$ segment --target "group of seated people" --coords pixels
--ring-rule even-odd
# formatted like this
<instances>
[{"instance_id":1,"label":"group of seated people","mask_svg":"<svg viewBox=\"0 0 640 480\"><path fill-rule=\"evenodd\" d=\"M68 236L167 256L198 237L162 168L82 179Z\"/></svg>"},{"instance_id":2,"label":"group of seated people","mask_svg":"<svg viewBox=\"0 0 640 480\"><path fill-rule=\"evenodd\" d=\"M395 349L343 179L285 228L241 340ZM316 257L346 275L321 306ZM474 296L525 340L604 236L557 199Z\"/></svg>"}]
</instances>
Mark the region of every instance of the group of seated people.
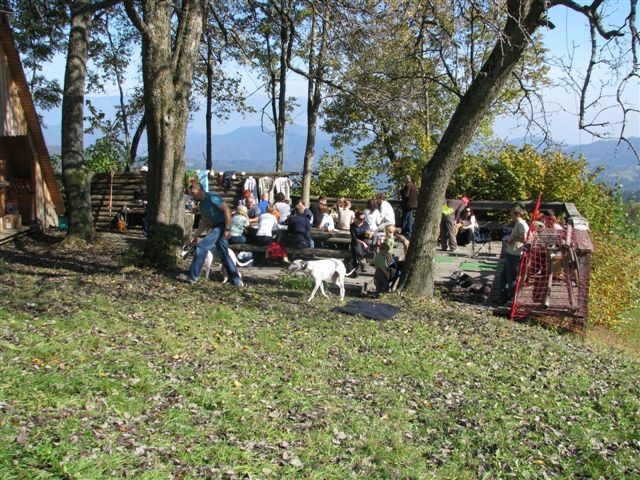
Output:
<instances>
[{"instance_id":1,"label":"group of seated people","mask_svg":"<svg viewBox=\"0 0 640 480\"><path fill-rule=\"evenodd\" d=\"M321 195L316 203L309 208L300 200L293 208L281 193L277 195L273 204L266 193L258 204L248 191L240 201L233 214L231 224L229 244L240 244L249 243L262 246L272 245L276 241L284 246L296 249L314 248L315 244L312 235L312 227L327 231L340 230L350 233L351 238L352 276L358 276L358 271L364 271L366 267L365 257L369 251L377 252L373 262L376 269L375 281L377 291L384 291L397 272L397 267L391 254L395 245L395 214L393 208L382 193L369 200L365 210L353 210L350 200L342 198L337 201L334 209L329 207L326 195ZM399 235L406 249L408 241Z\"/></svg>"},{"instance_id":2,"label":"group of seated people","mask_svg":"<svg viewBox=\"0 0 640 480\"><path fill-rule=\"evenodd\" d=\"M366 209L362 212L352 210L350 201L345 198L338 199L334 210L328 206L326 195L321 195L316 203L309 208L300 201L293 208L281 192L277 195L274 203L270 203L268 194L264 195L258 204L249 191L245 192L233 214L229 244L251 243L265 246L280 238L283 231L287 232L284 242L296 248L314 248L314 243L311 234L311 228L318 228L329 232L335 230L351 231L357 217L361 214L365 216L365 226L362 233L369 243L379 243L387 225L395 226L395 215L392 207L382 193L368 201Z\"/></svg>"}]
</instances>

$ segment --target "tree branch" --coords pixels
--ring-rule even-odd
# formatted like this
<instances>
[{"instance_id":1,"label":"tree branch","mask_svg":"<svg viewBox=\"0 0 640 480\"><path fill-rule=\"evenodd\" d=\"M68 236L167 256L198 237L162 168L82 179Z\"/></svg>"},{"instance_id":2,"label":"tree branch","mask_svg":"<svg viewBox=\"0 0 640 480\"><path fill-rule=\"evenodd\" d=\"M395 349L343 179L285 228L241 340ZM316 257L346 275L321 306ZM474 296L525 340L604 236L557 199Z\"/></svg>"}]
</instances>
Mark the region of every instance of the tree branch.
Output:
<instances>
[{"instance_id":1,"label":"tree branch","mask_svg":"<svg viewBox=\"0 0 640 480\"><path fill-rule=\"evenodd\" d=\"M134 0L124 0L124 4L125 10L129 18L133 24L138 30L141 34L146 35L147 33L148 27L140 16L135 8Z\"/></svg>"}]
</instances>

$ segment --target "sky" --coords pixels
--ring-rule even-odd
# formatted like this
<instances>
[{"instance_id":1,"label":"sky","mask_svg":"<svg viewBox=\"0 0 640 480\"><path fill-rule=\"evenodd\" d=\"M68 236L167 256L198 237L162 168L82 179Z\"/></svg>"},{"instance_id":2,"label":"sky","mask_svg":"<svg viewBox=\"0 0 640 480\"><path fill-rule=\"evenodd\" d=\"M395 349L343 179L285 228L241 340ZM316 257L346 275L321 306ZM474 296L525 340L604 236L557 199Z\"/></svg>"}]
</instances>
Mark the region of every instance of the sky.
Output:
<instances>
[{"instance_id":1,"label":"sky","mask_svg":"<svg viewBox=\"0 0 640 480\"><path fill-rule=\"evenodd\" d=\"M555 7L550 12L550 19L556 28L542 30L546 47L552 57L571 58L573 65L583 71L588 61L589 49L588 28L583 16L562 7ZM546 118L555 141L575 145L586 144L595 140L592 136L578 129L578 98L576 94L560 87L554 87L538 92L544 98ZM499 138L510 139L523 138L527 132L525 122L512 117L497 118L494 124L494 132ZM237 67L247 92L256 92L249 100L250 104L259 110L266 101L266 97L260 86L260 81L245 67ZM257 114L245 117L235 114L226 122L214 119L214 133L219 134L227 133L241 126L251 126L260 125L260 116ZM305 80L291 72L287 88L290 95L298 97L301 105L305 104L306 86ZM620 113L614 108L608 108L597 117L597 121L606 121L612 124L608 134L616 135L619 131ZM625 7L628 8L628 2L620 0L606 0L611 20L620 24L623 20ZM628 103L636 109L640 109L640 81L636 78L633 84L628 85L623 96ZM46 76L59 78L62 86L64 71L64 57L60 56L46 69ZM640 136L640 117L637 113L630 117L626 127L627 136ZM60 110L48 112L43 112L46 125L59 125ZM194 120L189 127L204 132L204 111L194 113ZM611 79L611 73L603 69L596 72L594 86L602 84ZM299 107L294 113L294 123L305 124L306 118L303 109ZM552 80L556 81L562 77L561 68L552 66L549 74ZM115 86L107 87L106 95L117 96L117 91ZM610 88L604 91L609 95L614 95L616 91ZM540 136L540 132L533 131L534 135Z\"/></svg>"},{"instance_id":2,"label":"sky","mask_svg":"<svg viewBox=\"0 0 640 480\"><path fill-rule=\"evenodd\" d=\"M551 9L549 17L556 29L542 29L545 45L552 57L557 58L570 59L581 79L588 63L590 50L589 29L585 17L562 6ZM544 99L547 116L554 140L576 145L594 142L592 135L578 129L579 96L573 92L561 87L546 88L541 94ZM524 129L515 118L507 118L498 120L495 126L496 134L503 137L516 138L524 135ZM609 0L604 3L609 6L607 13L609 29L613 25L619 26L624 22L624 8L628 8L628 2L619 0ZM599 122L606 121L611 123L610 133L614 135L619 134L621 117L617 108L599 109L597 118L593 114L586 116ZM634 82L628 85L622 94L625 101L636 109L640 108L640 81L636 77ZM610 70L602 68L594 72L592 93L607 81L613 81ZM629 117L625 128L627 136L640 136L639 116L637 113ZM564 76L559 66L552 66L548 76L557 83ZM608 97L609 106L614 104L612 96L616 90L609 87L603 90Z\"/></svg>"}]
</instances>

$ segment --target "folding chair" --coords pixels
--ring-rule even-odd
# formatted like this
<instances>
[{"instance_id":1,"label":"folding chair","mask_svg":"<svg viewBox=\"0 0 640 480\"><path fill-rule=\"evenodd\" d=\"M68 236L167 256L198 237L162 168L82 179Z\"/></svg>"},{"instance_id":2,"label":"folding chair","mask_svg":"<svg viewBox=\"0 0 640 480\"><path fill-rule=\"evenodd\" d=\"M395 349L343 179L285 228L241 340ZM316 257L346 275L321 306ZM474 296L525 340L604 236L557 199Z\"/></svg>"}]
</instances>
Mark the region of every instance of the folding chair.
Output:
<instances>
[{"instance_id":1,"label":"folding chair","mask_svg":"<svg viewBox=\"0 0 640 480\"><path fill-rule=\"evenodd\" d=\"M488 251L491 252L491 233L489 229L485 227L480 227L475 229L474 230L474 234L472 238L472 253L471 258L474 258L478 256L487 245L488 247ZM480 245L480 246L476 251L476 245Z\"/></svg>"}]
</instances>

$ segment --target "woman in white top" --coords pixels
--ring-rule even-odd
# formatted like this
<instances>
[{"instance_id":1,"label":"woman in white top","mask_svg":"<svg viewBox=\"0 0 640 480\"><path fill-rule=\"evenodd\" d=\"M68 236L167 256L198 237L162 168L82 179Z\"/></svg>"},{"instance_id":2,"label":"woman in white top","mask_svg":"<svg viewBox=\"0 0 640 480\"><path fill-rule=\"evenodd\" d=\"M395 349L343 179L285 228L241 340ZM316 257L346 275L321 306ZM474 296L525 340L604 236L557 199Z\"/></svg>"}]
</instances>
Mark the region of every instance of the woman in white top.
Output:
<instances>
[{"instance_id":1,"label":"woman in white top","mask_svg":"<svg viewBox=\"0 0 640 480\"><path fill-rule=\"evenodd\" d=\"M278 221L275 215L274 216L275 208L273 204L269 204L265 213L260 215L258 223L258 229L254 238L254 243L261 245L270 245L273 241L273 234L278 228Z\"/></svg>"},{"instance_id":2,"label":"woman in white top","mask_svg":"<svg viewBox=\"0 0 640 480\"><path fill-rule=\"evenodd\" d=\"M457 223L458 229L456 237L458 246L463 246L472 242L475 231L480 228L479 227L474 214L470 207L466 207L461 214L459 222Z\"/></svg>"},{"instance_id":3,"label":"woman in white top","mask_svg":"<svg viewBox=\"0 0 640 480\"><path fill-rule=\"evenodd\" d=\"M286 202L284 194L281 192L276 195L276 201L274 205L275 209L279 212L279 224L285 224L288 217L289 217L291 210L291 205L287 202Z\"/></svg>"},{"instance_id":4,"label":"woman in white top","mask_svg":"<svg viewBox=\"0 0 640 480\"><path fill-rule=\"evenodd\" d=\"M384 232L387 226L391 225L395 226L396 219L395 218L395 213L391 204L387 201L384 193L379 193L376 197L377 202L381 217L381 221L378 227L378 231Z\"/></svg>"},{"instance_id":5,"label":"woman in white top","mask_svg":"<svg viewBox=\"0 0 640 480\"><path fill-rule=\"evenodd\" d=\"M375 199L370 199L367 203L367 207L364 212L365 217L365 221L368 227L369 232L376 232L381 222L381 217L380 212L377 207L378 207L377 203Z\"/></svg>"}]
</instances>

